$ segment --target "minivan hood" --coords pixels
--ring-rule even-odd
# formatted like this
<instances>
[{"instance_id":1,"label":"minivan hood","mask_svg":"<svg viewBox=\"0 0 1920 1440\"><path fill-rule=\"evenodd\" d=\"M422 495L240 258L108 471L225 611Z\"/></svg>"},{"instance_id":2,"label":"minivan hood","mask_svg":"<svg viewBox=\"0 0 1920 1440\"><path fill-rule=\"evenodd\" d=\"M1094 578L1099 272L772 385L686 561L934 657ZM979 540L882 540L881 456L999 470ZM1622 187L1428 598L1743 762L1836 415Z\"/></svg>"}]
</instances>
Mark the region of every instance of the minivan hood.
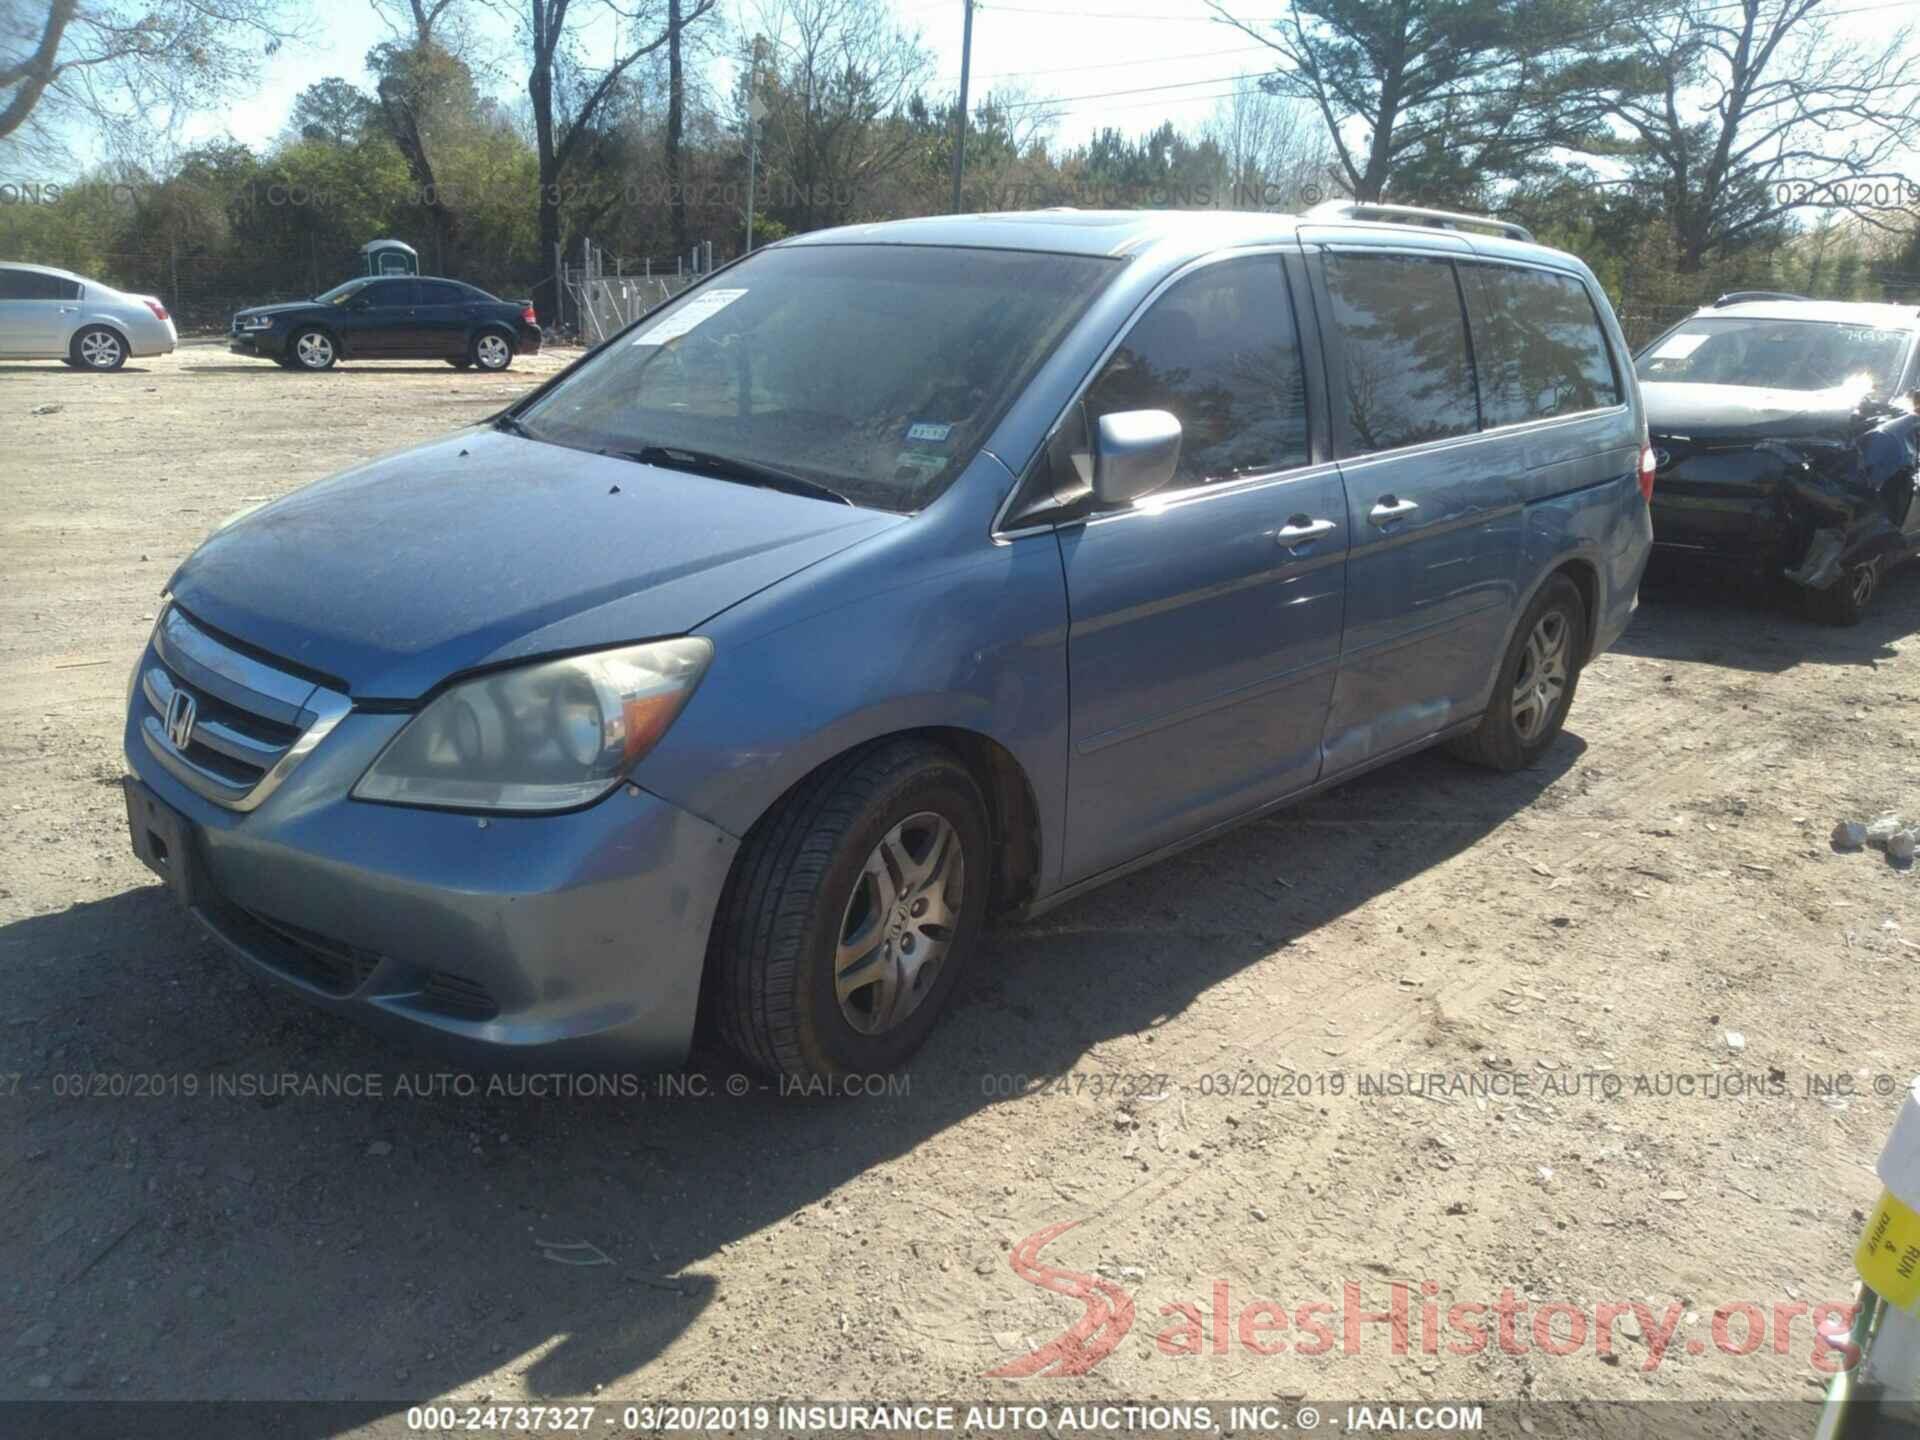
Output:
<instances>
[{"instance_id":1,"label":"minivan hood","mask_svg":"<svg viewBox=\"0 0 1920 1440\"><path fill-rule=\"evenodd\" d=\"M1643 382L1641 388L1651 434L1722 439L1823 436L1846 438L1858 428L1857 411L1863 396L1857 389L1843 388L1816 391L1689 383Z\"/></svg>"},{"instance_id":2,"label":"minivan hood","mask_svg":"<svg viewBox=\"0 0 1920 1440\"><path fill-rule=\"evenodd\" d=\"M168 588L190 615L234 639L346 685L356 699L415 700L454 673L509 660L686 633L726 607L905 518L654 467L474 428L363 465L295 492L216 531L176 572Z\"/></svg>"}]
</instances>

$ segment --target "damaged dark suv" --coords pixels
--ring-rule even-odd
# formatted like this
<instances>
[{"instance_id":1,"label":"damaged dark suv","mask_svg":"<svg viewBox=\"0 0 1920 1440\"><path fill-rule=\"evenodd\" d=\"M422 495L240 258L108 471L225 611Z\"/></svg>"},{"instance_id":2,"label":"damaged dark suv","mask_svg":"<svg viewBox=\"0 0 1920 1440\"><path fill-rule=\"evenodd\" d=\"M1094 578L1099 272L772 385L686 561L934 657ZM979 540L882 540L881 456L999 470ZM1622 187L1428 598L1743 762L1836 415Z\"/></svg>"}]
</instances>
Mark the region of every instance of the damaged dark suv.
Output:
<instances>
[{"instance_id":1,"label":"damaged dark suv","mask_svg":"<svg viewBox=\"0 0 1920 1440\"><path fill-rule=\"evenodd\" d=\"M1920 550L1920 414L1920 309L1895 305L1815 301L1792 296L1743 292L1723 297L1656 339L1635 357L1657 469L1652 505L1656 560L1687 567L1715 564L1786 579L1803 589L1812 615L1833 624L1857 624L1888 568Z\"/></svg>"}]
</instances>

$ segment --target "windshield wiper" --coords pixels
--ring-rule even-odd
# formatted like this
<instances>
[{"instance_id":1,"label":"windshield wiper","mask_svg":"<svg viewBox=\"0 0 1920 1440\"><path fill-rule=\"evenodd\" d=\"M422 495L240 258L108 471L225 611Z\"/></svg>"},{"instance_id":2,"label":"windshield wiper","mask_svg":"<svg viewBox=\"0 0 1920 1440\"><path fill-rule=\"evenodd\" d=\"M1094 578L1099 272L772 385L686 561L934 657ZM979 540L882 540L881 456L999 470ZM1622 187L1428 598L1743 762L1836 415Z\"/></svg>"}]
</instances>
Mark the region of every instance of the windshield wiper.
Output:
<instances>
[{"instance_id":1,"label":"windshield wiper","mask_svg":"<svg viewBox=\"0 0 1920 1440\"><path fill-rule=\"evenodd\" d=\"M663 445L648 445L635 450L608 450L601 452L647 464L683 470L719 479L757 486L853 506L855 502L835 489L785 470L752 461L708 451Z\"/></svg>"}]
</instances>

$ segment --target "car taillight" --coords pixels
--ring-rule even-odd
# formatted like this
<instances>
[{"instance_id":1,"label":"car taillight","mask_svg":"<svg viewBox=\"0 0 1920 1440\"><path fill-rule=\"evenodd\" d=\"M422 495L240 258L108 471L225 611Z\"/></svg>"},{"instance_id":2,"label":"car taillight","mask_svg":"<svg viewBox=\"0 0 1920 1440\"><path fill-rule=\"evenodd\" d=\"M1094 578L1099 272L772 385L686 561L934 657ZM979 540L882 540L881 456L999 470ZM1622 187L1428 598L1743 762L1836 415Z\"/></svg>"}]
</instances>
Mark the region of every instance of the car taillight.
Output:
<instances>
[{"instance_id":1,"label":"car taillight","mask_svg":"<svg viewBox=\"0 0 1920 1440\"><path fill-rule=\"evenodd\" d=\"M1650 503L1655 483L1656 461L1654 449L1649 443L1644 443L1639 457L1638 484L1644 500Z\"/></svg>"},{"instance_id":2,"label":"car taillight","mask_svg":"<svg viewBox=\"0 0 1920 1440\"><path fill-rule=\"evenodd\" d=\"M522 318L524 322L530 325L537 324L537 315L534 307L529 303L524 309L522 313Z\"/></svg>"},{"instance_id":3,"label":"car taillight","mask_svg":"<svg viewBox=\"0 0 1920 1440\"><path fill-rule=\"evenodd\" d=\"M146 304L158 320L165 321L169 319L169 313L162 304L154 300L146 300Z\"/></svg>"}]
</instances>

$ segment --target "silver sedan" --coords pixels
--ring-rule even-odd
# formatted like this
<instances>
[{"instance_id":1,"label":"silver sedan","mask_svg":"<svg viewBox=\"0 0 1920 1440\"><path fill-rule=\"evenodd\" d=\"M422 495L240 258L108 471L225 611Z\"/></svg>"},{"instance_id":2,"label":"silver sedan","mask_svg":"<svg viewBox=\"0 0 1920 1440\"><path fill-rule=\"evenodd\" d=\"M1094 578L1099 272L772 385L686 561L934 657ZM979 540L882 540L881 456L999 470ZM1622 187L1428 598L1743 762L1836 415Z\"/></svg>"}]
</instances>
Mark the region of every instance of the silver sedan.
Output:
<instances>
[{"instance_id":1,"label":"silver sedan","mask_svg":"<svg viewBox=\"0 0 1920 1440\"><path fill-rule=\"evenodd\" d=\"M130 358L172 353L177 344L176 326L158 297L124 293L102 283L56 268L0 261L0 359L59 359L78 369L105 371L117 370Z\"/></svg>"}]
</instances>

